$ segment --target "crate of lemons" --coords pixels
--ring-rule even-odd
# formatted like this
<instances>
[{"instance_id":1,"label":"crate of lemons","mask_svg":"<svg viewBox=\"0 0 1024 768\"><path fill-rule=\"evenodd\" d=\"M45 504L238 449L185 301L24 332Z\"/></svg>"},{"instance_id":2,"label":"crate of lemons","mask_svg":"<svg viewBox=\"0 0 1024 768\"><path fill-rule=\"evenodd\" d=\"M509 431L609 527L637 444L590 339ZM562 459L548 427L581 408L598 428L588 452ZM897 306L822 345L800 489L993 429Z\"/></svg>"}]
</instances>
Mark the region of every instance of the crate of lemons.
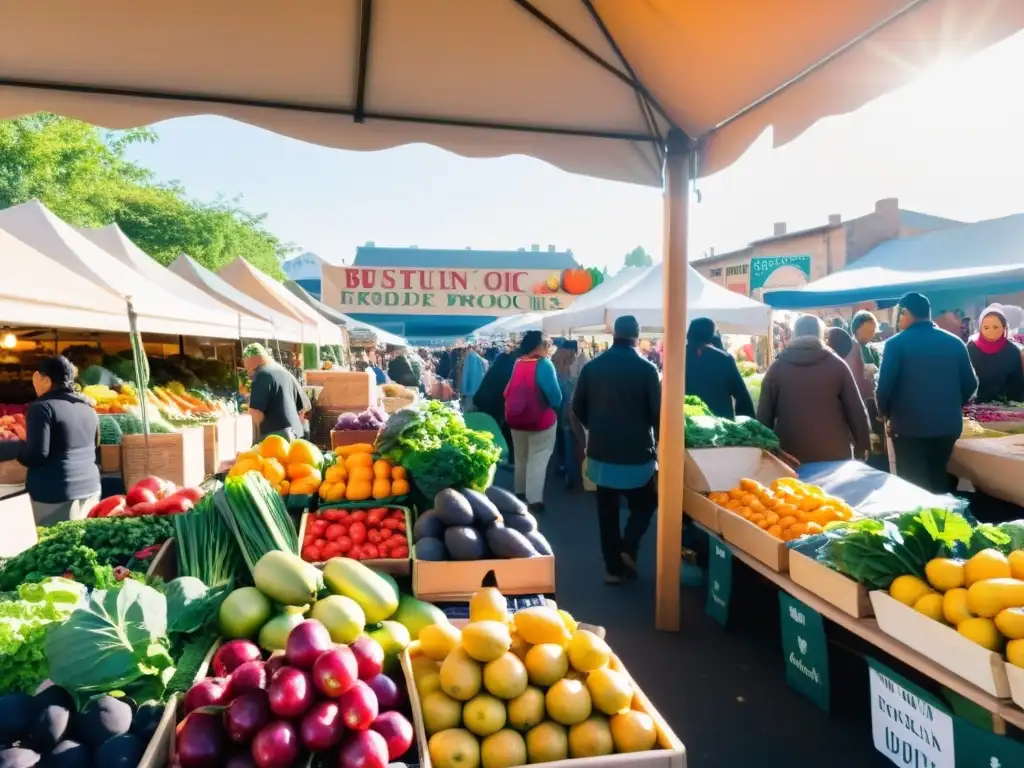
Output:
<instances>
[{"instance_id":1,"label":"crate of lemons","mask_svg":"<svg viewBox=\"0 0 1024 768\"><path fill-rule=\"evenodd\" d=\"M995 549L986 549L965 560L946 558L934 558L925 565L925 580L913 575L901 575L890 584L889 595L894 599L935 620L953 627L963 636L993 652L1005 652L1008 663L1024 668L1024 551L1013 551L1006 555Z\"/></svg>"},{"instance_id":2,"label":"crate of lemons","mask_svg":"<svg viewBox=\"0 0 1024 768\"><path fill-rule=\"evenodd\" d=\"M783 541L790 541L805 535L822 533L826 525L833 522L850 520L854 515L854 511L845 501L827 494L820 488L789 477L776 478L768 487L756 480L748 478L741 479L736 487L724 492L713 492L708 495L710 501L744 518L770 535Z\"/></svg>"},{"instance_id":3,"label":"crate of lemons","mask_svg":"<svg viewBox=\"0 0 1024 768\"><path fill-rule=\"evenodd\" d=\"M657 726L649 713L633 709L634 694L630 677L621 669L605 641L590 631L578 628L570 614L547 607L532 607L508 616L505 599L496 588L483 588L470 601L470 621L462 629L446 624L425 627L410 650L411 669L418 695L432 768L503 768L568 759L655 750L658 740Z\"/></svg>"}]
</instances>

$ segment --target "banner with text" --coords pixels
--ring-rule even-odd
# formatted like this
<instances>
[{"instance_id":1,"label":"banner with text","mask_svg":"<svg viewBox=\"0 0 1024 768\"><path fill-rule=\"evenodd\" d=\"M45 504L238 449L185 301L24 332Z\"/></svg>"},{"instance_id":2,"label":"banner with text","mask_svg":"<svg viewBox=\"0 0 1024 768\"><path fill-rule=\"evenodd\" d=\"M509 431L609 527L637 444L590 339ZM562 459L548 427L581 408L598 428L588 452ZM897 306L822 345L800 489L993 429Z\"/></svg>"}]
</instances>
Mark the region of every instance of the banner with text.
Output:
<instances>
[{"instance_id":1,"label":"banner with text","mask_svg":"<svg viewBox=\"0 0 1024 768\"><path fill-rule=\"evenodd\" d=\"M560 289L560 272L544 270L431 269L409 267L381 268L343 267L324 265L322 269L322 301L331 308L346 313L416 315L467 315L500 316L560 310L569 306L576 297Z\"/></svg>"}]
</instances>

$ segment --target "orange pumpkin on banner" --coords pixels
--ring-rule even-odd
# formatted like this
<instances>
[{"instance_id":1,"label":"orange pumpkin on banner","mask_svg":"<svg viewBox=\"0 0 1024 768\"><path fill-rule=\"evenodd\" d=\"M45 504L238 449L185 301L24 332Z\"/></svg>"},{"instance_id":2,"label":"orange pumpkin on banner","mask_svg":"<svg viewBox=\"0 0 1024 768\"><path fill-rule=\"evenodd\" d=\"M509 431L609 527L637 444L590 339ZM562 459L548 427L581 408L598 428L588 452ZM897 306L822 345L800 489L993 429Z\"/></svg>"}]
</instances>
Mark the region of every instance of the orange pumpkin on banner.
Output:
<instances>
[{"instance_id":1,"label":"orange pumpkin on banner","mask_svg":"<svg viewBox=\"0 0 1024 768\"><path fill-rule=\"evenodd\" d=\"M589 271L582 269L567 269L562 272L561 286L564 291L571 295L581 295L587 293L593 286L593 278Z\"/></svg>"}]
</instances>

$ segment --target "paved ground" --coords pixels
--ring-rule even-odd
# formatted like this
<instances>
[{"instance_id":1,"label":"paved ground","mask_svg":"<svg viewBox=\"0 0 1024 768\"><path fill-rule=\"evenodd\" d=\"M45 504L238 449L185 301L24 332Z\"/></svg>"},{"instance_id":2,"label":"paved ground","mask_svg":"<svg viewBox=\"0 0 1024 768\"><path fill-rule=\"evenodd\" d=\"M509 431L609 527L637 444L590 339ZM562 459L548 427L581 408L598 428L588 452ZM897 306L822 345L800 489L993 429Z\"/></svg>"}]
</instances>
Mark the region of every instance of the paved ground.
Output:
<instances>
[{"instance_id":1,"label":"paved ground","mask_svg":"<svg viewBox=\"0 0 1024 768\"><path fill-rule=\"evenodd\" d=\"M683 588L683 632L665 634L654 629L653 553L656 522L645 539L638 582L615 587L604 586L593 495L568 495L553 480L549 485L546 513L540 525L557 553L557 595L559 604L583 621L604 626L615 651L688 748L688 768L737 768L754 765L805 768L881 768L892 764L872 748L868 706L867 675L863 661L855 655L832 651L834 714L828 715L786 686L779 634L777 591L755 578L741 578L750 571L737 562L734 578L734 600L729 629L724 629L704 614L705 589ZM501 473L497 482L508 485L509 474Z\"/></svg>"}]
</instances>

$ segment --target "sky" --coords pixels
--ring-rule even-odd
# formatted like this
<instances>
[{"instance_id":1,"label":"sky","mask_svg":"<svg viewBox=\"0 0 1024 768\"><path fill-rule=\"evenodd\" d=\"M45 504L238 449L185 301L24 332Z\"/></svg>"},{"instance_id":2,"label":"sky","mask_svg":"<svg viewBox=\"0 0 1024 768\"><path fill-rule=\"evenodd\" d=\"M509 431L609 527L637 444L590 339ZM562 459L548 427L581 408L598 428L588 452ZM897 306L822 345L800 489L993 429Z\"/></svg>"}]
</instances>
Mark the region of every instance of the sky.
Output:
<instances>
[{"instance_id":1,"label":"sky","mask_svg":"<svg viewBox=\"0 0 1024 768\"><path fill-rule=\"evenodd\" d=\"M422 144L373 153L349 152L310 145L222 118L192 117L157 124L159 143L134 147L132 157L154 170L161 179L179 179L194 198L241 197L246 209L269 213L267 227L280 237L333 263L350 262L357 246L373 241L377 246L498 249L552 245L571 249L582 264L615 268L637 244L660 260L662 211L659 190L572 175L534 159L518 156L492 160L469 160ZM849 219L871 211L876 200L896 196L903 208L970 221L1024 212L1024 93L1011 85L1024 67L1023 32L971 58L937 67L905 88L874 101L853 114L825 119L789 145L773 151L768 132L733 167L699 182L700 202L693 205L689 257L741 247L751 240L771 235L774 222L786 221L790 230L824 224L833 212Z\"/></svg>"}]
</instances>

